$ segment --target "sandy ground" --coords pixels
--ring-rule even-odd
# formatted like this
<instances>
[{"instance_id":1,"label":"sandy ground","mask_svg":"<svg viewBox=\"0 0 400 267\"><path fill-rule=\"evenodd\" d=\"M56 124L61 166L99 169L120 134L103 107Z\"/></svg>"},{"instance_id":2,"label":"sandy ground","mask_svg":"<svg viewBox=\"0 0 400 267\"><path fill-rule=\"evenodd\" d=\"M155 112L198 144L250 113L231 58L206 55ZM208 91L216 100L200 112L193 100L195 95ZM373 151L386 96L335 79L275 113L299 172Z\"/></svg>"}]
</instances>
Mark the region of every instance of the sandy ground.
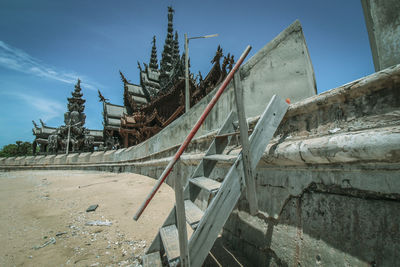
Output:
<instances>
[{"instance_id":1,"label":"sandy ground","mask_svg":"<svg viewBox=\"0 0 400 267\"><path fill-rule=\"evenodd\" d=\"M126 173L119 174L102 172L74 171L19 171L17 172L0 172L0 266L130 266L135 266L141 263L138 259L150 244L174 203L174 193L170 187L164 184L138 222L131 218L154 184L155 180L141 175ZM86 223L93 220L110 221L112 226L87 226ZM86 209L93 204L99 205L96 211L87 213ZM38 248L48 243L46 247Z\"/></svg>"}]
</instances>

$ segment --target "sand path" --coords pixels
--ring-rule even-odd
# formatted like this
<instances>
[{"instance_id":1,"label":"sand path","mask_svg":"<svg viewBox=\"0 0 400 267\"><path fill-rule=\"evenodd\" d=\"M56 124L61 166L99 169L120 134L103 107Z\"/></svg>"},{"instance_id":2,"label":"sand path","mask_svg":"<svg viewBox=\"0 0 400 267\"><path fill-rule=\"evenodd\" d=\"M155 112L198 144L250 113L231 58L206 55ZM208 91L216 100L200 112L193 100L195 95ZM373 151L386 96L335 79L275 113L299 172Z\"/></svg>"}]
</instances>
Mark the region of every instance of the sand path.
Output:
<instances>
[{"instance_id":1,"label":"sand path","mask_svg":"<svg viewBox=\"0 0 400 267\"><path fill-rule=\"evenodd\" d=\"M69 266L73 265L82 266L138 265L138 258L150 243L174 204L174 194L172 189L164 184L138 222L132 219L134 213L154 184L155 180L141 175L126 173L121 174L90 171L17 171L0 173L0 266ZM94 220L108 221L112 222L112 226L88 226L84 224ZM93 204L99 205L96 211L87 213L86 209ZM34 248L55 241L55 244L51 244L39 249Z\"/></svg>"}]
</instances>

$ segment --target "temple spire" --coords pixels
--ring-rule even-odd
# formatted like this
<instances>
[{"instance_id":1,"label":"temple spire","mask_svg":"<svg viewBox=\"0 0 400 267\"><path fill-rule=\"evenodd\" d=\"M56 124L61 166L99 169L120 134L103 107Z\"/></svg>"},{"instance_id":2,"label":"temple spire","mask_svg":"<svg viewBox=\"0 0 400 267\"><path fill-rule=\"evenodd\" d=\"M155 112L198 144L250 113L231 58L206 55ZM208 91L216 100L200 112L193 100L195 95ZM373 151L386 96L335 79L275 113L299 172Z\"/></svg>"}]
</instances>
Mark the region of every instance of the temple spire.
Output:
<instances>
[{"instance_id":1,"label":"temple spire","mask_svg":"<svg viewBox=\"0 0 400 267\"><path fill-rule=\"evenodd\" d=\"M120 76L122 81L124 84L124 85L129 82L127 80L121 71L119 71Z\"/></svg>"},{"instance_id":2,"label":"temple spire","mask_svg":"<svg viewBox=\"0 0 400 267\"><path fill-rule=\"evenodd\" d=\"M156 36L153 36L152 47L152 49L150 61L149 65L151 69L156 70L158 69L157 51L156 46Z\"/></svg>"},{"instance_id":3,"label":"temple spire","mask_svg":"<svg viewBox=\"0 0 400 267\"><path fill-rule=\"evenodd\" d=\"M179 47L178 34L176 30L175 32L175 36L173 48L173 61L174 63L178 61L180 57Z\"/></svg>"},{"instance_id":4,"label":"temple spire","mask_svg":"<svg viewBox=\"0 0 400 267\"><path fill-rule=\"evenodd\" d=\"M163 50L161 62L160 61L161 72L168 73L171 71L172 67L174 40L173 37L173 15L174 11L172 7L168 7L168 30L167 35L164 46L164 50Z\"/></svg>"},{"instance_id":5,"label":"temple spire","mask_svg":"<svg viewBox=\"0 0 400 267\"><path fill-rule=\"evenodd\" d=\"M68 110L64 115L64 120L66 125L68 125L71 121L74 123L80 122L82 126L84 125L86 116L83 112L84 112L85 104L84 106L85 101L82 97L83 95L81 92L80 79L78 79L77 83L75 86L75 90L71 93L72 97L68 98L68 103L67 108L68 106Z\"/></svg>"}]
</instances>

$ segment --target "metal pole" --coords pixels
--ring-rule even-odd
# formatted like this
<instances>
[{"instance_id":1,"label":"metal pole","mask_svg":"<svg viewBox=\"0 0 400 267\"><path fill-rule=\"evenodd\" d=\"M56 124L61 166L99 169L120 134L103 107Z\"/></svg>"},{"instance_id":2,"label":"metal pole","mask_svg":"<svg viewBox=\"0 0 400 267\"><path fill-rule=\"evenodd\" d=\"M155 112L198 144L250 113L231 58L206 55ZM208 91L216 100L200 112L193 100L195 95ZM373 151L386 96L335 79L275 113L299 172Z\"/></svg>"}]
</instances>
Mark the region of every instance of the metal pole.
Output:
<instances>
[{"instance_id":1,"label":"metal pole","mask_svg":"<svg viewBox=\"0 0 400 267\"><path fill-rule=\"evenodd\" d=\"M189 59L188 52L189 54L188 42L188 38L186 32L185 34L185 74L185 113L187 113L189 111L190 107L190 101L189 82L189 65L188 63Z\"/></svg>"},{"instance_id":2,"label":"metal pole","mask_svg":"<svg viewBox=\"0 0 400 267\"><path fill-rule=\"evenodd\" d=\"M172 170L172 168L184 151L189 144L208 115L232 79L234 74L243 62L246 57L251 50L251 46L247 46L245 50L231 71L225 79L223 83L218 90L210 102L205 109L203 113L182 144L172 160L168 164L166 168L161 175L156 184L151 191L136 213L133 219L137 221L147 206L169 174Z\"/></svg>"}]
</instances>

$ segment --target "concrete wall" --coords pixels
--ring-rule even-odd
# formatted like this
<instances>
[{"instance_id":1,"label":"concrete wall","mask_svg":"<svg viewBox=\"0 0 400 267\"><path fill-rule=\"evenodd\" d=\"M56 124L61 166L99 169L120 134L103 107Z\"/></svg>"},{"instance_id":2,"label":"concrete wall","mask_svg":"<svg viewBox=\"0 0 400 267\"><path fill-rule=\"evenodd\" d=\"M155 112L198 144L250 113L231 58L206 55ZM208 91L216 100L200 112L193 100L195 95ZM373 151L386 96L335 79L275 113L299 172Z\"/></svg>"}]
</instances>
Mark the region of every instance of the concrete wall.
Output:
<instances>
[{"instance_id":1,"label":"concrete wall","mask_svg":"<svg viewBox=\"0 0 400 267\"><path fill-rule=\"evenodd\" d=\"M316 87L313 69L303 34L301 25L299 21L296 21L259 51L243 65L242 77L244 88L244 98L246 114L248 117L257 116L264 110L272 95L277 94L285 99L289 97L294 102L316 94ZM128 160L140 158L181 143L194 125L217 90L217 88L202 100L187 113L176 120L155 136L131 149L122 155L122 160ZM227 116L234 106L234 97L232 83L223 94L205 121L204 125L200 129L196 136L198 137L207 133L220 127Z\"/></svg>"},{"instance_id":2,"label":"concrete wall","mask_svg":"<svg viewBox=\"0 0 400 267\"><path fill-rule=\"evenodd\" d=\"M377 71L400 63L400 1L396 0L361 0L364 12L373 58L375 69Z\"/></svg>"},{"instance_id":3,"label":"concrete wall","mask_svg":"<svg viewBox=\"0 0 400 267\"><path fill-rule=\"evenodd\" d=\"M243 197L223 229L223 236L232 249L242 252L257 266L400 266L400 260L397 255L400 250L400 130L400 65L303 101L291 106L275 138L268 146L256 171L257 187L260 214L255 217L249 215L247 202Z\"/></svg>"},{"instance_id":4,"label":"concrete wall","mask_svg":"<svg viewBox=\"0 0 400 267\"><path fill-rule=\"evenodd\" d=\"M400 234L400 121L400 64L337 88L303 100L291 105L275 136L268 146L255 172L260 213L256 216L249 216L247 200L243 196L223 229L223 239L229 249L235 253L239 251L255 266L399 266ZM110 153L96 152L91 154L99 163L82 163L78 160L88 157L82 153L76 162L65 165L67 157L63 155L39 158L36 165L15 165L16 157L0 161L2 170L33 169L77 169L140 173L157 179L177 149L173 147L134 162L120 162L115 154L124 154L128 149ZM200 160L214 133L195 139L166 182L172 186L176 177L189 177ZM226 176L229 166L220 163L210 176L215 179ZM64 159L64 164L46 164L52 160L60 162ZM249 122L252 129L256 125L257 117ZM108 157L107 162L99 162ZM115 162L109 162L113 157ZM238 153L239 149L231 152Z\"/></svg>"}]
</instances>

